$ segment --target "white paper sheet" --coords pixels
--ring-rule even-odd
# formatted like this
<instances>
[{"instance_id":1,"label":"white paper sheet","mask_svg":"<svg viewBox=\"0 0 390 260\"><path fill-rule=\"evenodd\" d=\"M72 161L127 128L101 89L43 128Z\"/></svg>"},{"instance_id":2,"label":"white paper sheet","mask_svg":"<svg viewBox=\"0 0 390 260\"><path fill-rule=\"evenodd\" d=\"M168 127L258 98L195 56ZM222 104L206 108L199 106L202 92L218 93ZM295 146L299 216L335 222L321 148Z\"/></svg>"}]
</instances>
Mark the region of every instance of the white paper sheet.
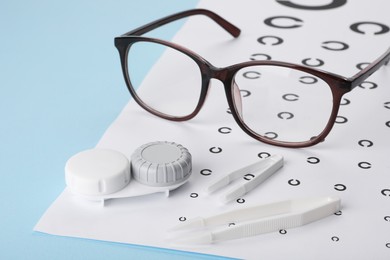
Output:
<instances>
[{"instance_id":1,"label":"white paper sheet","mask_svg":"<svg viewBox=\"0 0 390 260\"><path fill-rule=\"evenodd\" d=\"M228 107L222 84L217 81L213 81L206 103L196 118L186 122L173 122L161 119L149 114L131 100L102 137L97 147L118 150L129 157L136 148L145 143L160 140L174 141L188 148L193 157L193 172L189 182L166 198L162 193L140 197L112 200L102 207L78 199L65 190L48 209L36 226L34 230L51 234L175 249L249 259L343 259L349 257L356 259L388 259L390 251L390 70L388 66L382 68L368 79L366 83L345 96L351 103L341 106L339 115L347 119L347 123L337 123L325 142L311 148L297 149L280 148L260 143L245 134L226 111ZM383 24L387 29L390 24L388 12L390 6L387 1L349 1L341 7L327 10L306 10L288 7L278 2L290 2L315 6L327 5L330 1L240 1L200 1L199 7L213 10L240 28L242 32L240 38L234 39L210 20L199 16L190 18L175 37L174 41L195 51L216 66L226 66L262 56L257 54L266 54L277 60L299 63L306 58L320 59L326 61L322 69L350 77L358 71L356 64L372 61L387 50L390 45L390 33L376 34L382 27L372 24L362 24L359 28L366 33L358 33L350 29L351 24L368 21ZM272 233L200 247L175 247L166 241L166 230L182 220L262 203L295 198L326 195L341 196L342 208L341 213L303 227L289 230L285 233ZM218 194L205 195L202 189L217 177L254 162L267 153L271 154L278 153L285 157L285 166L267 181L239 201L224 205L218 203ZM292 29L282 29L266 25L263 20L275 16L289 16L303 20L299 23L289 18L274 20L275 24L286 26L297 24L302 26ZM331 51L322 47L326 41L340 41L348 44L349 48L343 51ZM279 45L260 44L258 38L269 35L283 38L283 43ZM217 130L223 127L231 128L230 134L223 134ZM213 147L221 148L221 152L212 154ZM341 46L337 45L327 45L336 48Z\"/></svg>"}]
</instances>

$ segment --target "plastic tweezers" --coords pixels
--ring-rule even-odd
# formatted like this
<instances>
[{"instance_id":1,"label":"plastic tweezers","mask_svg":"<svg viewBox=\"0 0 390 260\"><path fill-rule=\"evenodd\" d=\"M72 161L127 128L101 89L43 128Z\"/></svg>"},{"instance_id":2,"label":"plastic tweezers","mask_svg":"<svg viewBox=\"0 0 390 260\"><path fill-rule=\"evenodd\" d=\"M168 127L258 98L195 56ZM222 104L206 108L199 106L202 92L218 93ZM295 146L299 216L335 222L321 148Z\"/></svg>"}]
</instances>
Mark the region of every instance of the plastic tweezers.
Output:
<instances>
[{"instance_id":1,"label":"plastic tweezers","mask_svg":"<svg viewBox=\"0 0 390 260\"><path fill-rule=\"evenodd\" d=\"M211 193L224 187L228 185L235 180L239 178L243 177L248 174L252 174L254 177L245 183L233 188L224 194L220 198L223 203L226 203L230 201L238 198L244 195L256 187L263 182L284 165L283 156L279 155L273 155L260 161L234 171L225 176L214 181L211 185L206 188L206 193Z\"/></svg>"},{"instance_id":2,"label":"plastic tweezers","mask_svg":"<svg viewBox=\"0 0 390 260\"><path fill-rule=\"evenodd\" d=\"M293 228L304 225L323 218L339 211L341 199L337 197L321 197L317 198L310 198L282 201L274 203L255 206L243 209L235 210L205 218L199 217L188 220L170 229L170 231L180 231L189 230L192 232L182 232L172 240L177 244L187 245L196 244L208 244L227 240L236 239L287 229ZM218 230L214 230L207 229L195 230L201 228L206 228L212 226L223 226ZM234 225L229 225L229 223L234 223Z\"/></svg>"}]
</instances>

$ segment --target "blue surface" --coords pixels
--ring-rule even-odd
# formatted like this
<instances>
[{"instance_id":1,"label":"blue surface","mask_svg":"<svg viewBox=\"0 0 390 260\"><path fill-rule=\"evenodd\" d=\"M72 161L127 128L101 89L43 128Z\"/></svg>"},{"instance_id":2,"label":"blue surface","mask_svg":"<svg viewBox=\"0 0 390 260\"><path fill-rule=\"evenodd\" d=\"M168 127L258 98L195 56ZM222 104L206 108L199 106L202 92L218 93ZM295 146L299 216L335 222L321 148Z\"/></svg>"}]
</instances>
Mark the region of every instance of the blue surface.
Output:
<instances>
[{"instance_id":1,"label":"blue surface","mask_svg":"<svg viewBox=\"0 0 390 260\"><path fill-rule=\"evenodd\" d=\"M132 1L43 1L4 1L0 2L0 141L0 172L1 176L0 201L0 259L190 259L208 256L137 246L55 236L33 232L33 227L44 212L64 188L64 164L69 157L78 151L94 147L105 130L118 114L130 98L122 78L118 54L114 46L114 37L145 23L175 12L195 7L198 0L180 0L162 1L154 0ZM164 36L171 37L178 27L174 27L169 31L163 32Z\"/></svg>"}]
</instances>

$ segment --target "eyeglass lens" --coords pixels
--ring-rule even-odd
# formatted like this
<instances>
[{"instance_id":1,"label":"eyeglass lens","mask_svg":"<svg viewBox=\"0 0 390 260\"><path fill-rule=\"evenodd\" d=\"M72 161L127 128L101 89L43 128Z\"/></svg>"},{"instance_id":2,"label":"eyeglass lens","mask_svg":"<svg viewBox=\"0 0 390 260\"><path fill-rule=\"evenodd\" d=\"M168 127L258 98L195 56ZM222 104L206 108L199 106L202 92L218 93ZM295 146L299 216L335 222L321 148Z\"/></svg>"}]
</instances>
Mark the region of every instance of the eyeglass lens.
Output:
<instances>
[{"instance_id":1,"label":"eyeglass lens","mask_svg":"<svg viewBox=\"0 0 390 260\"><path fill-rule=\"evenodd\" d=\"M297 70L284 67L263 65L261 66L252 66L241 69L235 75L234 80L241 93L241 106L238 114L245 125L258 135L284 142L300 142L307 141L320 134L325 128L329 120L332 110L333 97L331 89L325 81L313 75Z\"/></svg>"},{"instance_id":2,"label":"eyeglass lens","mask_svg":"<svg viewBox=\"0 0 390 260\"><path fill-rule=\"evenodd\" d=\"M174 117L182 117L191 114L195 109L199 101L202 83L202 78L199 66L187 55L174 49L161 44L150 42L135 42L130 48L128 52L128 73L133 89L135 89L138 97L142 102L155 111ZM154 73L145 78L148 72ZM142 69L138 64L143 63Z\"/></svg>"}]
</instances>

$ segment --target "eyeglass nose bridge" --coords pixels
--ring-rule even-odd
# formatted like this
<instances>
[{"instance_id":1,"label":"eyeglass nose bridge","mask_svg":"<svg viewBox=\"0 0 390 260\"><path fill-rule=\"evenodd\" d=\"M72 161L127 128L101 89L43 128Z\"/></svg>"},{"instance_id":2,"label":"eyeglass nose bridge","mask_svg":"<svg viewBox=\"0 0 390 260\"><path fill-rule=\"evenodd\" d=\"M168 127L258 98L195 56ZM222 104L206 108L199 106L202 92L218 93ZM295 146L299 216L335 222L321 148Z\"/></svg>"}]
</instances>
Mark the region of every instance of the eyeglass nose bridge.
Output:
<instances>
[{"instance_id":1,"label":"eyeglass nose bridge","mask_svg":"<svg viewBox=\"0 0 390 260\"><path fill-rule=\"evenodd\" d=\"M228 82L232 77L230 74L228 69L226 68L219 68L212 66L209 67L210 73L210 79L216 79L220 81L225 84L225 82Z\"/></svg>"},{"instance_id":2,"label":"eyeglass nose bridge","mask_svg":"<svg viewBox=\"0 0 390 260\"><path fill-rule=\"evenodd\" d=\"M239 117L242 117L242 103L240 90L234 79L234 71L233 71L228 68L218 68L211 65L210 67L209 65L209 74L210 79L215 79L221 81L223 85L225 88L225 92L227 96L228 102L230 106L230 109L234 109L238 114ZM229 93L231 93L231 98L229 97ZM226 91L226 88L230 89L228 90L230 91ZM232 101L232 103L229 102Z\"/></svg>"}]
</instances>

